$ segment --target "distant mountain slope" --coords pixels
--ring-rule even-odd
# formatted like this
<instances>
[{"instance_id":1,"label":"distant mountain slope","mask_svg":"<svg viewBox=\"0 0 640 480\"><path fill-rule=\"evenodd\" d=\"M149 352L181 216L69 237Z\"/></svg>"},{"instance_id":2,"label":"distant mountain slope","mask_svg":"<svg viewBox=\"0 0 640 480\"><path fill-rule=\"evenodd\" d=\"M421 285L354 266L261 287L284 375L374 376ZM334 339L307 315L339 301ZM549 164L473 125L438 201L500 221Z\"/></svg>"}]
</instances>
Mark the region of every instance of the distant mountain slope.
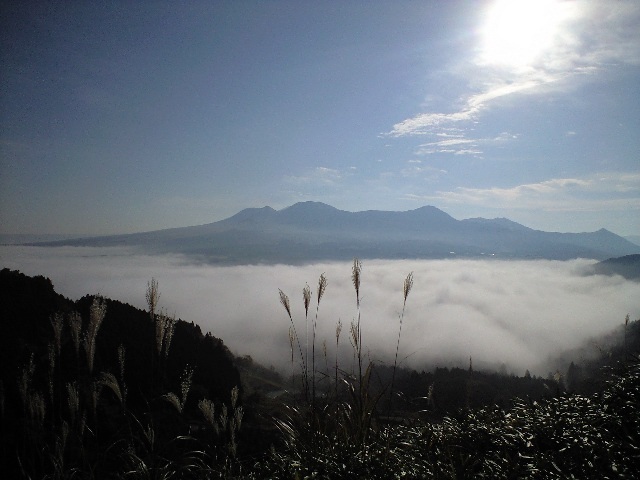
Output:
<instances>
[{"instance_id":1,"label":"distant mountain slope","mask_svg":"<svg viewBox=\"0 0 640 480\"><path fill-rule=\"evenodd\" d=\"M640 255L636 254L616 258L612 258L599 262L593 266L593 273L605 275L620 275L628 279L640 281Z\"/></svg>"},{"instance_id":2,"label":"distant mountain slope","mask_svg":"<svg viewBox=\"0 0 640 480\"><path fill-rule=\"evenodd\" d=\"M0 245L18 245L27 243L46 242L50 242L64 240L77 239L83 235L78 234L74 235L66 234L0 234Z\"/></svg>"},{"instance_id":3,"label":"distant mountain slope","mask_svg":"<svg viewBox=\"0 0 640 480\"><path fill-rule=\"evenodd\" d=\"M634 244L640 246L640 235L633 235L629 236L625 236L624 238Z\"/></svg>"},{"instance_id":4,"label":"distant mountain slope","mask_svg":"<svg viewBox=\"0 0 640 480\"><path fill-rule=\"evenodd\" d=\"M198 256L211 263L238 264L267 263L301 263L325 260L347 260L356 256L362 258L449 258L454 255L469 257L492 255L501 258L530 258L567 259L580 257L600 259L640 253L640 247L604 229L590 233L561 233L537 231L503 218L490 220L478 218L459 221L435 207L427 206L405 212L374 211L346 212L318 202L301 202L278 211L268 207L246 209L225 220L205 225L134 234L48 242L39 245L115 246L124 245L141 247L148 252L165 253L170 252Z\"/></svg>"}]
</instances>

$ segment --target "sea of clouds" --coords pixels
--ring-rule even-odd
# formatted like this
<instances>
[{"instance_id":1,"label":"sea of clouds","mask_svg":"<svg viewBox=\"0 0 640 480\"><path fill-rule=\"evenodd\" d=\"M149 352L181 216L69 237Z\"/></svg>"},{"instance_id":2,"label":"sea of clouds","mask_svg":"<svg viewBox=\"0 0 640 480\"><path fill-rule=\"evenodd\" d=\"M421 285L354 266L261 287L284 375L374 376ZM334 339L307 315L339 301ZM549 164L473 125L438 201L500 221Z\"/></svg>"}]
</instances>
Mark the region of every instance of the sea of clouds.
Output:
<instances>
[{"instance_id":1,"label":"sea of clouds","mask_svg":"<svg viewBox=\"0 0 640 480\"><path fill-rule=\"evenodd\" d=\"M534 374L545 375L555 367L548 360L566 350L580 347L598 336L622 327L626 314L633 319L640 317L640 284L617 276L584 275L594 260L550 261L518 261L453 259L449 260L363 260L360 311L365 350L370 358L387 363L393 362L403 301L403 282L409 272L413 272L414 284L406 303L399 356L404 365L420 369L429 369L435 366L467 366L471 356L475 368L492 368L505 365L510 372L521 376L527 368ZM285 372L290 370L289 317L280 302L278 289L282 289L290 298L293 317L304 351L306 347L306 332L315 319L318 277L324 273L329 283L320 304L317 322L317 358L324 362L322 343L326 341L328 363L332 364L336 349L336 323L340 320L343 325L338 351L342 357L350 357L349 324L357 318L356 298L351 278L351 263L338 262L298 266L280 265L258 266L218 266L196 263L188 257L144 255L122 248L1 246L0 267L20 270L27 275L43 275L51 279L57 292L75 301L86 294L100 294L144 309L147 283L152 277L158 280L161 294L159 304L168 313L197 324L219 338L237 355L249 355L266 365L273 365ZM309 323L305 323L302 291L307 282L313 292Z\"/></svg>"}]
</instances>

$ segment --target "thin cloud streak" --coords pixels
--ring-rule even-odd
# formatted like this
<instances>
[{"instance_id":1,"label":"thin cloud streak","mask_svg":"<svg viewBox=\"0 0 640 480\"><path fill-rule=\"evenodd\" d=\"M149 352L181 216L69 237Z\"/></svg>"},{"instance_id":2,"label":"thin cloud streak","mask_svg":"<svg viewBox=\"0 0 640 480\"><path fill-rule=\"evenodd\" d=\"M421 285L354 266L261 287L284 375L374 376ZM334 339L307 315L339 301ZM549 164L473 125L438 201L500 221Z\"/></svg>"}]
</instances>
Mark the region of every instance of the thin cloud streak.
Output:
<instances>
[{"instance_id":1,"label":"thin cloud streak","mask_svg":"<svg viewBox=\"0 0 640 480\"><path fill-rule=\"evenodd\" d=\"M397 335L398 315L402 307L402 285L407 273L414 272L414 286L408 298L400 350L403 364L420 369L436 366L464 366L471 355L476 366L498 366L504 363L514 373L523 374L525 369L544 375L555 367L546 360L564 350L581 346L590 339L620 326L628 312L634 319L640 315L640 284L625 280L621 277L585 276L581 273L594 262L589 260L557 261L444 260L440 261L398 261L364 260L361 289L363 337L367 355L384 363L391 361L395 346L389 339ZM144 256L124 249L0 247L4 266L32 275L44 275L51 278L57 291L74 300L87 293L98 293L145 309L144 294L147 281L154 276L160 283L160 306L187 321L193 321L222 339L235 354L252 356L260 362L289 371L288 318L278 300L278 287L289 295L295 322L304 322L302 290L306 283L316 285L320 273L327 275L328 286L319 311L318 339L332 345L338 320L346 325L356 317L355 295L351 282L351 264L331 263L303 266L244 266L222 267L189 263L189 259L179 256ZM340 356L350 359L348 339L343 335Z\"/></svg>"},{"instance_id":2,"label":"thin cloud streak","mask_svg":"<svg viewBox=\"0 0 640 480\"><path fill-rule=\"evenodd\" d=\"M635 173L603 173L584 178L560 178L547 180L536 183L519 185L505 188L498 187L480 188L459 187L451 191L439 191L432 195L407 195L407 198L418 201L427 201L452 204L470 204L491 208L528 209L541 209L549 211L596 211L640 209L640 175Z\"/></svg>"},{"instance_id":3,"label":"thin cloud streak","mask_svg":"<svg viewBox=\"0 0 640 480\"><path fill-rule=\"evenodd\" d=\"M285 182L298 185L319 184L331 187L339 186L345 178L353 174L353 169L349 172L342 172L339 170L321 166L313 169L302 175L289 175L284 177Z\"/></svg>"},{"instance_id":4,"label":"thin cloud streak","mask_svg":"<svg viewBox=\"0 0 640 480\"><path fill-rule=\"evenodd\" d=\"M423 156L444 153L451 153L455 155L471 155L478 156L484 152L480 149L480 145L492 145L501 144L513 139L517 139L518 135L504 132L493 138L466 138L462 135L446 135L438 134L437 136L445 139L421 144L413 154Z\"/></svg>"},{"instance_id":5,"label":"thin cloud streak","mask_svg":"<svg viewBox=\"0 0 640 480\"><path fill-rule=\"evenodd\" d=\"M418 135L429 135L438 134L441 129L436 127L445 127L462 122L477 121L480 113L489 106L491 102L500 98L533 90L539 87L552 84L564 78L564 75L552 75L548 74L541 78L528 78L505 81L493 79L495 83L486 90L468 97L462 109L448 113L424 113L395 124L392 129L387 135L393 137L400 137Z\"/></svg>"}]
</instances>

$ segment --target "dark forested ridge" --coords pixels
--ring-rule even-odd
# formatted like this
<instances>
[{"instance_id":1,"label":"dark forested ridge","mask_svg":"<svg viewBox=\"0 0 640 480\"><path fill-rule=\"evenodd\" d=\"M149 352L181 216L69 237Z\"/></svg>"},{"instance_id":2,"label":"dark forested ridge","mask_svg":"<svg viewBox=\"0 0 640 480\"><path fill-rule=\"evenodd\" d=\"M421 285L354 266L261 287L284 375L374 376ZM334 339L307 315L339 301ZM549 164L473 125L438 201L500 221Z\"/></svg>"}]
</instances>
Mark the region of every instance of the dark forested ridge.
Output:
<instances>
[{"instance_id":1,"label":"dark forested ridge","mask_svg":"<svg viewBox=\"0 0 640 480\"><path fill-rule=\"evenodd\" d=\"M25 363L32 353L36 359L46 358L48 346L54 340L51 319L56 313L66 316L77 311L83 320L83 330L87 327L93 296L86 296L74 302L56 293L50 280L41 276L29 277L15 271L4 269L0 273L0 349L2 378L13 378L21 365ZM149 374L156 344L156 332L147 312L115 300L105 299L106 313L96 338L96 346L94 371L118 371L116 351L122 345L126 352L126 382L136 387L129 389L132 396L151 397L153 388ZM204 335L199 326L177 319L166 365L159 380L169 386L177 386L186 365L196 366L192 382L200 388L204 388L207 395L213 398L226 398L231 389L240 383L239 374L233 363L232 356L222 341L208 333ZM65 373L76 369L71 335L68 328L63 324L61 343L62 369Z\"/></svg>"},{"instance_id":2,"label":"dark forested ridge","mask_svg":"<svg viewBox=\"0 0 640 480\"><path fill-rule=\"evenodd\" d=\"M612 258L599 262L593 266L592 273L604 275L620 275L630 280L640 281L640 254L636 254L613 258Z\"/></svg>"},{"instance_id":3,"label":"dark forested ridge","mask_svg":"<svg viewBox=\"0 0 640 480\"><path fill-rule=\"evenodd\" d=\"M147 252L165 253L169 252L195 256L208 262L225 264L286 263L294 264L326 260L350 260L355 257L390 259L423 258L484 257L531 259L561 259L582 258L605 259L611 257L640 253L640 247L605 229L583 233L560 233L535 230L503 218L457 220L437 208L429 206L402 212L376 211L346 212L319 202L302 202L277 211L269 207L246 209L227 219L204 225L133 234L49 242L38 244L53 246L69 245L82 246L126 246L140 248Z\"/></svg>"},{"instance_id":4,"label":"dark forested ridge","mask_svg":"<svg viewBox=\"0 0 640 480\"><path fill-rule=\"evenodd\" d=\"M5 466L16 468L14 447L27 418L42 408L42 418L54 416L68 429L72 419L64 413L70 402L82 404L83 396L97 398L83 413L81 405L73 415L84 415L89 423L93 412L95 418L90 427L107 431L124 421L109 400L126 397L126 408L140 420L146 415L157 414L156 420L161 420L170 401L161 401L171 391L182 401L184 378L189 375L189 395L182 406L185 412L196 412L198 400L207 399L219 405L229 401L232 388L241 386L240 376L230 353L222 341L208 333L204 335L199 326L176 319L166 356L157 346L158 331L148 312L114 300L91 296L72 301L56 293L50 280L41 276L31 277L4 268L0 273L0 371L2 382L3 432L2 443ZM97 303L103 306L104 317L97 329L91 369L87 365L94 310ZM80 318L79 335L73 338L72 318ZM115 443L121 432L114 432L108 438ZM59 338L55 333L55 322L60 326ZM98 443L93 448L105 448L110 445Z\"/></svg>"},{"instance_id":5,"label":"dark forested ridge","mask_svg":"<svg viewBox=\"0 0 640 480\"><path fill-rule=\"evenodd\" d=\"M87 295L75 302L56 293L50 280L5 269L0 271L0 397L2 429L0 470L10 478L304 478L555 478L632 478L640 456L640 322L627 320L601 344L601 356L589 362L573 362L544 378L474 371L470 359L469 368L442 368L419 372L370 363L366 371L351 373L335 370L336 380L320 376L312 397L300 374L290 384L272 369L257 364L247 355L233 359L221 340L182 320L167 324L167 318L112 300Z\"/></svg>"}]
</instances>

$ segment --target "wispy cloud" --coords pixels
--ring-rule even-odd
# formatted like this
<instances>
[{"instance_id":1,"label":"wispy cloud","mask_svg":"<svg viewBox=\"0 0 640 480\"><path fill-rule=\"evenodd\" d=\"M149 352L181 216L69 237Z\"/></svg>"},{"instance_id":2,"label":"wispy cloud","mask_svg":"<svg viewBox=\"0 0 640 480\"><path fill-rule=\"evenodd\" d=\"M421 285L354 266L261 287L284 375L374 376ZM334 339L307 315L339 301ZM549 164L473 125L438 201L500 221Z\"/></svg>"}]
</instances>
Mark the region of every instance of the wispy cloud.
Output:
<instances>
[{"instance_id":1,"label":"wispy cloud","mask_svg":"<svg viewBox=\"0 0 640 480\"><path fill-rule=\"evenodd\" d=\"M441 153L459 155L471 155L479 157L483 152L481 145L494 145L518 138L518 135L504 132L497 136L492 138L464 138L463 134L453 135L448 134L444 136L440 134L435 137L444 139L426 143L419 145L415 153L420 156L437 154Z\"/></svg>"},{"instance_id":2,"label":"wispy cloud","mask_svg":"<svg viewBox=\"0 0 640 480\"><path fill-rule=\"evenodd\" d=\"M553 75L549 74L541 75L542 72L530 72L522 78L511 78L507 79L491 78L489 87L485 85L485 90L477 93L468 95L463 105L459 110L448 113L423 113L395 124L392 129L387 135L394 137L399 137L417 135L440 135L442 129L453 125L476 121L483 110L487 108L494 100L518 93L530 92L541 86L545 86L564 78L564 75Z\"/></svg>"},{"instance_id":3,"label":"wispy cloud","mask_svg":"<svg viewBox=\"0 0 640 480\"><path fill-rule=\"evenodd\" d=\"M476 50L475 57L469 62L470 68L454 68L455 74L467 80L468 90L454 99L449 112L425 112L396 123L387 134L390 138L419 135L438 135L444 128L453 126L462 127L478 121L484 111L501 98L541 92L551 88L571 88L573 82L568 81L579 75L596 74L607 65L614 64L640 65L640 3L631 0L614 2L603 1L558 2L553 4L554 12L557 22L557 30L543 55L525 66L519 65L493 65L487 58L486 52L481 49Z\"/></svg>"},{"instance_id":4,"label":"wispy cloud","mask_svg":"<svg viewBox=\"0 0 640 480\"><path fill-rule=\"evenodd\" d=\"M432 180L440 177L447 174L446 170L430 166L423 166L415 163L415 161L409 161L409 166L401 170L400 173L403 177L419 177L423 179L427 179Z\"/></svg>"},{"instance_id":5,"label":"wispy cloud","mask_svg":"<svg viewBox=\"0 0 640 480\"><path fill-rule=\"evenodd\" d=\"M527 209L539 209L549 211L595 211L640 209L640 174L632 173L603 173L584 178L563 178L551 179L536 183L525 184L508 187L475 188L459 187L450 191L439 191L432 195L413 195L412 199L428 200L451 204L463 204L490 208Z\"/></svg>"},{"instance_id":6,"label":"wispy cloud","mask_svg":"<svg viewBox=\"0 0 640 480\"><path fill-rule=\"evenodd\" d=\"M336 169L320 166L311 170L305 174L297 176L287 176L283 179L287 182L300 185L307 185L311 184L315 185L332 186L338 186L345 178L353 173L354 169L350 167L349 171L345 172Z\"/></svg>"},{"instance_id":7,"label":"wispy cloud","mask_svg":"<svg viewBox=\"0 0 640 480\"><path fill-rule=\"evenodd\" d=\"M479 108L466 108L460 111L448 113L424 113L395 124L389 134L391 136L398 137L412 135L420 135L433 133L433 127L443 126L447 126L452 123L472 120L477 112Z\"/></svg>"}]
</instances>

